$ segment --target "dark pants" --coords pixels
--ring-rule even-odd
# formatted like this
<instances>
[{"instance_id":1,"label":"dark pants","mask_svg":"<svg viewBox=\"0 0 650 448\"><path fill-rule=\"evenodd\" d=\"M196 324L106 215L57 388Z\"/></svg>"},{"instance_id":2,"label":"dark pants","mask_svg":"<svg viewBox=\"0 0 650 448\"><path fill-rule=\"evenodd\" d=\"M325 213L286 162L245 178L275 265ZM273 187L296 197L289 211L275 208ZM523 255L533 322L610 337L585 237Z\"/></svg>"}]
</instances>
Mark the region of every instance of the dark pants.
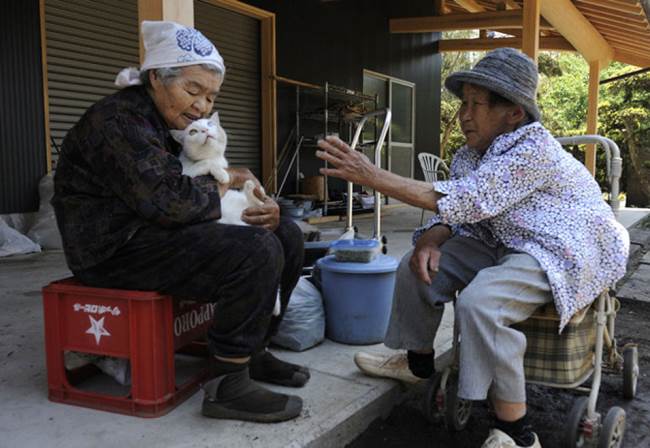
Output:
<instances>
[{"instance_id":1,"label":"dark pants","mask_svg":"<svg viewBox=\"0 0 650 448\"><path fill-rule=\"evenodd\" d=\"M212 354L234 357L247 356L264 347L276 331L287 306L291 293L301 274L304 253L302 233L292 221L282 218L279 226L274 233L258 227L219 224L213 221L172 229L150 226L141 229L109 259L93 267L74 273L81 282L90 286L122 289L153 290L172 295L176 298L212 302L216 304L214 321L208 333L209 348ZM278 284L281 292L281 314L277 317L271 316L277 296Z\"/></svg>"}]
</instances>

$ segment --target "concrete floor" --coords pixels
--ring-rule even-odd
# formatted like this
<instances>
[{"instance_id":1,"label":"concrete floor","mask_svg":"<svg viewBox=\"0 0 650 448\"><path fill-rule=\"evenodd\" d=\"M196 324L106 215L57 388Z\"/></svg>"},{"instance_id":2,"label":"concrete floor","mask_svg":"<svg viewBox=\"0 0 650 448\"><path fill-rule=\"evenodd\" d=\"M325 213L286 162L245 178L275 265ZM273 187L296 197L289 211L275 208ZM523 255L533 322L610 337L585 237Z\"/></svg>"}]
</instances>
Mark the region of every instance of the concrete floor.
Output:
<instances>
[{"instance_id":1,"label":"concrete floor","mask_svg":"<svg viewBox=\"0 0 650 448\"><path fill-rule=\"evenodd\" d=\"M277 424L259 424L205 419L200 414L201 393L197 393L166 416L152 419L143 419L50 402L47 397L41 288L52 281L69 275L62 253L51 251L38 254L0 258L0 301L3 311L0 316L0 447L136 447L342 447L363 431L373 419L390 412L392 406L404 397L405 388L394 381L364 377L356 368L352 360L355 352L361 349L378 352L388 351L382 344L362 347L339 344L327 340L319 346L302 353L275 350L279 357L308 366L313 374L306 388L286 391L299 394L306 404L301 416L293 421ZM409 206L387 210L382 220L383 232L388 238L389 255L399 258L410 248L411 231L420 223L420 210ZM452 315L448 309L436 342L436 353L442 353L450 346ZM372 218L359 218L354 221L362 234L372 234ZM342 222L318 226L324 229L342 228ZM640 217L648 213L634 213ZM623 220L629 216L623 211Z\"/></svg>"},{"instance_id":2,"label":"concrete floor","mask_svg":"<svg viewBox=\"0 0 650 448\"><path fill-rule=\"evenodd\" d=\"M369 378L360 374L353 362L353 354L360 349L378 352L389 351L382 345L360 347L334 343L329 340L303 353L275 350L279 357L308 366L313 375L306 388L296 390L284 389L302 396L305 405L301 416L293 421L277 424L259 424L207 419L200 415L202 392L197 393L168 414L160 418L144 419L51 402L47 399L47 381L44 354L43 318L41 288L50 282L70 275L61 252L50 251L37 254L0 258L0 301L3 311L0 318L0 447L136 447L288 447L326 447L343 446L363 431L372 420L388 412L402 396L405 389L394 381ZM420 211L412 208L387 209L383 221L384 231L388 238L389 254L398 258L409 249L411 232L420 221ZM445 328L437 342L437 352L442 353L449 344L451 314L447 313ZM370 233L372 220L367 218L354 219L362 233ZM343 223L337 222L321 226L328 229L342 228Z\"/></svg>"}]
</instances>

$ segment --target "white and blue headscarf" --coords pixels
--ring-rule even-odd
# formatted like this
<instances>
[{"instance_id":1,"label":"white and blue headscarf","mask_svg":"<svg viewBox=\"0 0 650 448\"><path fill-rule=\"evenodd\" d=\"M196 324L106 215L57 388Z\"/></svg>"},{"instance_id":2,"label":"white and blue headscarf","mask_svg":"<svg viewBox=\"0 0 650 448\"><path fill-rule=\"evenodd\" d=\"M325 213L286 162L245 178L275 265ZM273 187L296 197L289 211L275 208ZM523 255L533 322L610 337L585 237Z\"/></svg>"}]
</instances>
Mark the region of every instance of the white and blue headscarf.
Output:
<instances>
[{"instance_id":1,"label":"white and blue headscarf","mask_svg":"<svg viewBox=\"0 0 650 448\"><path fill-rule=\"evenodd\" d=\"M120 71L114 83L120 88L141 84L140 77L141 72L147 70L166 67L180 67L199 64L212 64L225 76L225 67L223 59L214 45L198 30L169 21L142 21L141 30L145 54L144 61L140 69L129 67Z\"/></svg>"}]
</instances>

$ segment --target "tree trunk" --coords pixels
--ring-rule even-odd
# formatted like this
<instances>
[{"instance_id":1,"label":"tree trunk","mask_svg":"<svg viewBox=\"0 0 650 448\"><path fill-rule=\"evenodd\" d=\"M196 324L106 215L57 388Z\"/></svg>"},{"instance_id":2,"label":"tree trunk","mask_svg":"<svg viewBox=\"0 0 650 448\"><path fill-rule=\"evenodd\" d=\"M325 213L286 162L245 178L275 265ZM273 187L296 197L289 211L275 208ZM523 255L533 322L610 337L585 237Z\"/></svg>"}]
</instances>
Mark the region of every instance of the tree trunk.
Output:
<instances>
[{"instance_id":1,"label":"tree trunk","mask_svg":"<svg viewBox=\"0 0 650 448\"><path fill-rule=\"evenodd\" d=\"M459 107L456 112L445 128L443 134L441 141L440 148L440 157L444 159L445 157L447 144L454 126L458 118L460 111Z\"/></svg>"}]
</instances>

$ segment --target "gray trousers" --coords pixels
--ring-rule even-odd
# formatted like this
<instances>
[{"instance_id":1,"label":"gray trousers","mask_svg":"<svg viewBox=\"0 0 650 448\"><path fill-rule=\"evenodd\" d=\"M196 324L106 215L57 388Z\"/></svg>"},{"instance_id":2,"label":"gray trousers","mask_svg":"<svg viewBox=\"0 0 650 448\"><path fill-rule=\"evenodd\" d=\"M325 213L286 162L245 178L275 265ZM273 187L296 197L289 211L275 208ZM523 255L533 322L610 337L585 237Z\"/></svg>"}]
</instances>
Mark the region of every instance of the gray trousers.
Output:
<instances>
[{"instance_id":1,"label":"gray trousers","mask_svg":"<svg viewBox=\"0 0 650 448\"><path fill-rule=\"evenodd\" d=\"M486 399L489 391L494 398L508 402L521 403L526 402L523 360L526 347L525 335L509 326L526 319L540 306L553 300L547 277L538 262L530 255L514 251L502 246L491 248L476 239L456 236L451 238L441 246L439 272L433 277L431 287L419 280L409 267L410 252L404 256L398 269L391 317L385 341L386 346L397 349L418 350L430 350L440 323L445 302L453 300L457 291L461 291L455 302L455 319L461 336L458 396L472 401Z\"/></svg>"}]
</instances>

